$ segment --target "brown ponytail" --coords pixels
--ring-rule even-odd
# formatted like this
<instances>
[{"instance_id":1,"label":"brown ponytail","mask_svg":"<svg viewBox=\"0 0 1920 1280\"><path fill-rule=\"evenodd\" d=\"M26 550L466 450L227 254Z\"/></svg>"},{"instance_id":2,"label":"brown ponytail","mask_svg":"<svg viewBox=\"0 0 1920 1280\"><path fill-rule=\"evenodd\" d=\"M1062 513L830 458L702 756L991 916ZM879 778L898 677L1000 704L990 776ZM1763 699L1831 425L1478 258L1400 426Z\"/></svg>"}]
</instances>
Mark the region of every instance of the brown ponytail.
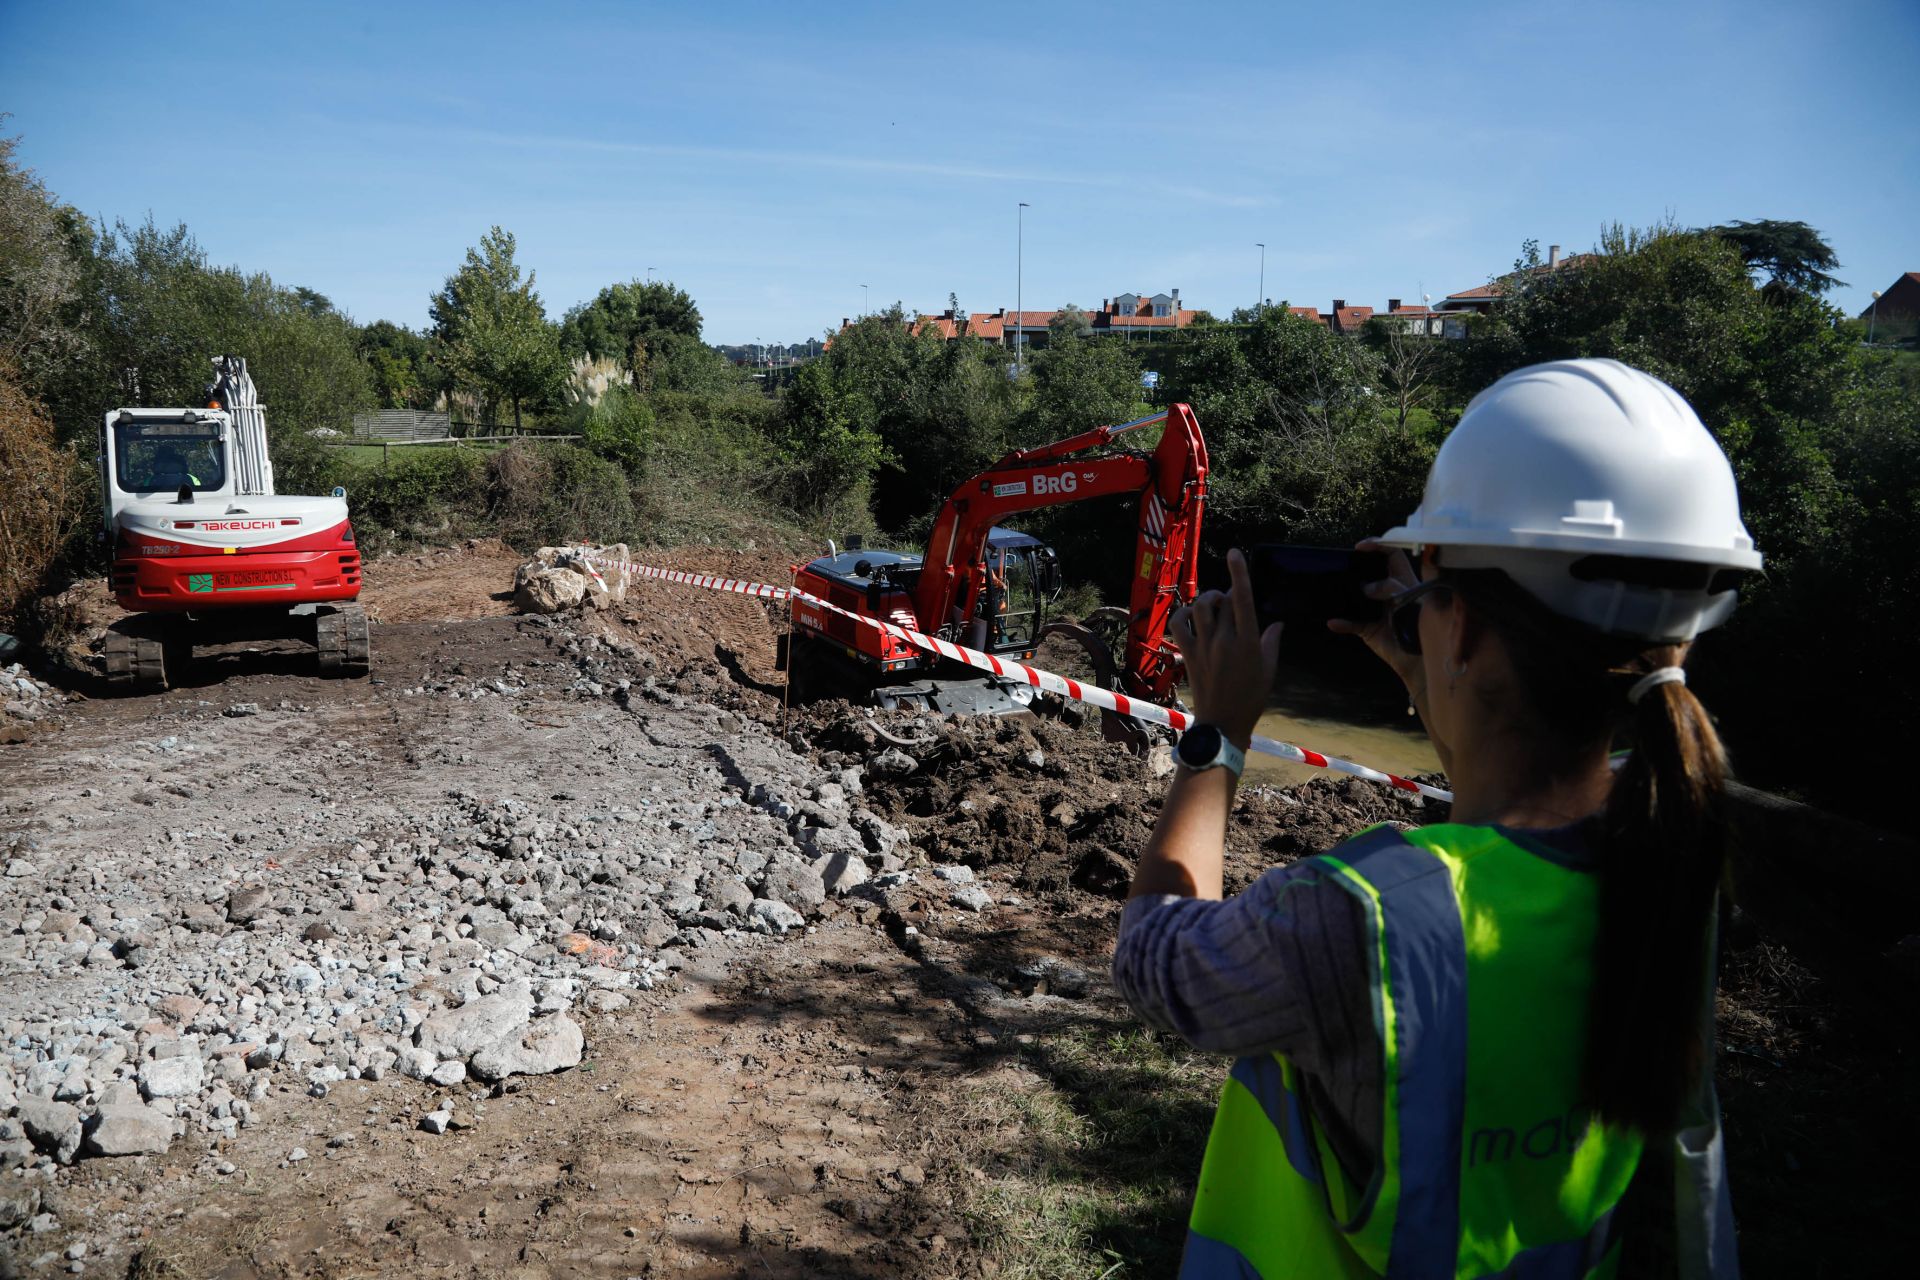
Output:
<instances>
[{"instance_id":1,"label":"brown ponytail","mask_svg":"<svg viewBox=\"0 0 1920 1280\"><path fill-rule=\"evenodd\" d=\"M1677 682L1650 687L1628 713L1632 753L1616 774L1604 818L1606 831L1586 1076L1591 1105L1605 1121L1651 1133L1671 1129L1708 1062L1705 1034L1709 925L1726 864L1725 752L1705 710L1686 685ZM1615 685L1680 662L1681 648L1661 648L1614 672Z\"/></svg>"}]
</instances>

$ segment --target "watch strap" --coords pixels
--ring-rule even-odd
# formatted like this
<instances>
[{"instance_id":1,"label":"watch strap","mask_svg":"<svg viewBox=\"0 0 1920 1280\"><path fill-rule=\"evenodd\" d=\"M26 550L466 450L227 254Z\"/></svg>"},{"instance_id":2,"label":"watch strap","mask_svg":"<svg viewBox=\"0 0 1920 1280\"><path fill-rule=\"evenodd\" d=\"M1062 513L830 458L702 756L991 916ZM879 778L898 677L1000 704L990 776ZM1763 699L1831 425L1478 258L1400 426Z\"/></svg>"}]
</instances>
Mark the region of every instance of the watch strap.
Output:
<instances>
[{"instance_id":1,"label":"watch strap","mask_svg":"<svg viewBox=\"0 0 1920 1280\"><path fill-rule=\"evenodd\" d=\"M1175 757L1182 767L1196 773L1217 767L1225 767L1237 778L1243 774L1246 752L1227 738L1216 726L1208 725L1208 729L1213 732L1217 740L1216 750L1210 759L1194 764L1181 760L1177 751Z\"/></svg>"}]
</instances>

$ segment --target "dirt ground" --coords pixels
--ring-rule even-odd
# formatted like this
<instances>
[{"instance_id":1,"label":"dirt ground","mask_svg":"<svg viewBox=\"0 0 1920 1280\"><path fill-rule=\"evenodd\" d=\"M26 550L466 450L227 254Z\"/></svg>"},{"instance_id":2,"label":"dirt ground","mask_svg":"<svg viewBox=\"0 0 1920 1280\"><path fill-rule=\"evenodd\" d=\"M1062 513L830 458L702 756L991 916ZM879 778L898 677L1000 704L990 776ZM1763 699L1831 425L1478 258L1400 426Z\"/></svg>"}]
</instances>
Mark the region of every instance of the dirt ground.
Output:
<instances>
[{"instance_id":1,"label":"dirt ground","mask_svg":"<svg viewBox=\"0 0 1920 1280\"><path fill-rule=\"evenodd\" d=\"M84 1274L148 1277L547 1276L985 1276L1071 1274L1035 1243L1058 1182L1101 1188L1100 1212L1070 1224L1110 1276L1163 1275L1177 1253L1185 1193L1222 1065L1145 1042L1108 987L1105 962L1132 861L1158 810L1155 768L1103 740L1075 710L1021 719L883 723L915 742L918 771L871 787L868 803L911 832L920 863L971 867L997 902L977 915L910 884L873 901L836 900L805 934L701 949L676 975L615 1013L586 1013L587 1056L577 1069L461 1094L458 1125L436 1137L416 1124L443 1089L400 1077L342 1083L321 1099L282 1084L233 1141L180 1140L166 1156L82 1161L45 1197L59 1230L0 1237L0 1275L52 1274L69 1242L87 1241ZM183 688L149 699L76 701L58 726L0 747L16 795L47 795L115 742L201 722L235 701L300 707L283 744L290 772L323 745L342 814L403 810L455 782L534 795L621 786L621 770L667 731L640 700L619 711L536 684L512 704L400 697L406 687L487 676L560 655L553 631L508 616L513 553L495 543L370 564L366 576L378 682L322 683L306 674L307 656L269 646L209 658ZM1833 954L1798 955L1763 918L1733 917L1723 971L1720 1078L1746 1272L1755 1276L1876 1274L1893 1267L1916 1185L1904 1155L1917 1135L1912 1020L1860 995ZM724 711L742 734L781 735L828 767L862 762L886 745L866 712L838 703L784 707L774 606L645 580L622 609L586 616L576 630L626 645L626 668L704 718ZM1434 821L1444 810L1355 780L1245 793L1230 838L1228 889L1382 819ZM656 557L668 566L785 582L779 554L693 548ZM1149 1196L1104 1185L1141 1154L1163 1167ZM1122 1136L1112 1098L1172 1088ZM1875 956L1900 939L1874 936L1840 952ZM108 814L89 817L102 840L116 837Z\"/></svg>"}]
</instances>

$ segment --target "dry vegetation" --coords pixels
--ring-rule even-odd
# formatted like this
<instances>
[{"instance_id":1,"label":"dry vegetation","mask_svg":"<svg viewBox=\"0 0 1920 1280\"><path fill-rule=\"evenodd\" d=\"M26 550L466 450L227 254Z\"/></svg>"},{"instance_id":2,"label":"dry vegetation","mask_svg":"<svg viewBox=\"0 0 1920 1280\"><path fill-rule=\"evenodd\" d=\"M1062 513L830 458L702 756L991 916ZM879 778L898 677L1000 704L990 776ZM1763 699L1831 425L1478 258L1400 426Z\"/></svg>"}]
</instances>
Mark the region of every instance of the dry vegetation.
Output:
<instances>
[{"instance_id":1,"label":"dry vegetation","mask_svg":"<svg viewBox=\"0 0 1920 1280\"><path fill-rule=\"evenodd\" d=\"M12 630L81 516L82 492L79 467L72 453L55 446L53 425L40 404L21 387L11 368L0 367L0 629Z\"/></svg>"}]
</instances>

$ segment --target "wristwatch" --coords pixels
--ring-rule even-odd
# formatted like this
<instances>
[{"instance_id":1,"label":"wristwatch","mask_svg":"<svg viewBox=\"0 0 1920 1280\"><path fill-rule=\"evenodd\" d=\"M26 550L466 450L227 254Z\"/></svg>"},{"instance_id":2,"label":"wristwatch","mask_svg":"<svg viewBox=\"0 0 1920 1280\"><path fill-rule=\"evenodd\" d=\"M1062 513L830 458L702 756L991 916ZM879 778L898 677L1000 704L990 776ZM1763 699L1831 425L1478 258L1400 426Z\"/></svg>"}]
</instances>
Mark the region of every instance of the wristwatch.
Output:
<instances>
[{"instance_id":1,"label":"wristwatch","mask_svg":"<svg viewBox=\"0 0 1920 1280\"><path fill-rule=\"evenodd\" d=\"M1174 754L1178 764L1191 771L1198 772L1215 767L1224 767L1237 778L1242 773L1245 762L1245 752L1225 738L1224 734L1215 726L1203 723L1195 723L1178 740Z\"/></svg>"}]
</instances>

